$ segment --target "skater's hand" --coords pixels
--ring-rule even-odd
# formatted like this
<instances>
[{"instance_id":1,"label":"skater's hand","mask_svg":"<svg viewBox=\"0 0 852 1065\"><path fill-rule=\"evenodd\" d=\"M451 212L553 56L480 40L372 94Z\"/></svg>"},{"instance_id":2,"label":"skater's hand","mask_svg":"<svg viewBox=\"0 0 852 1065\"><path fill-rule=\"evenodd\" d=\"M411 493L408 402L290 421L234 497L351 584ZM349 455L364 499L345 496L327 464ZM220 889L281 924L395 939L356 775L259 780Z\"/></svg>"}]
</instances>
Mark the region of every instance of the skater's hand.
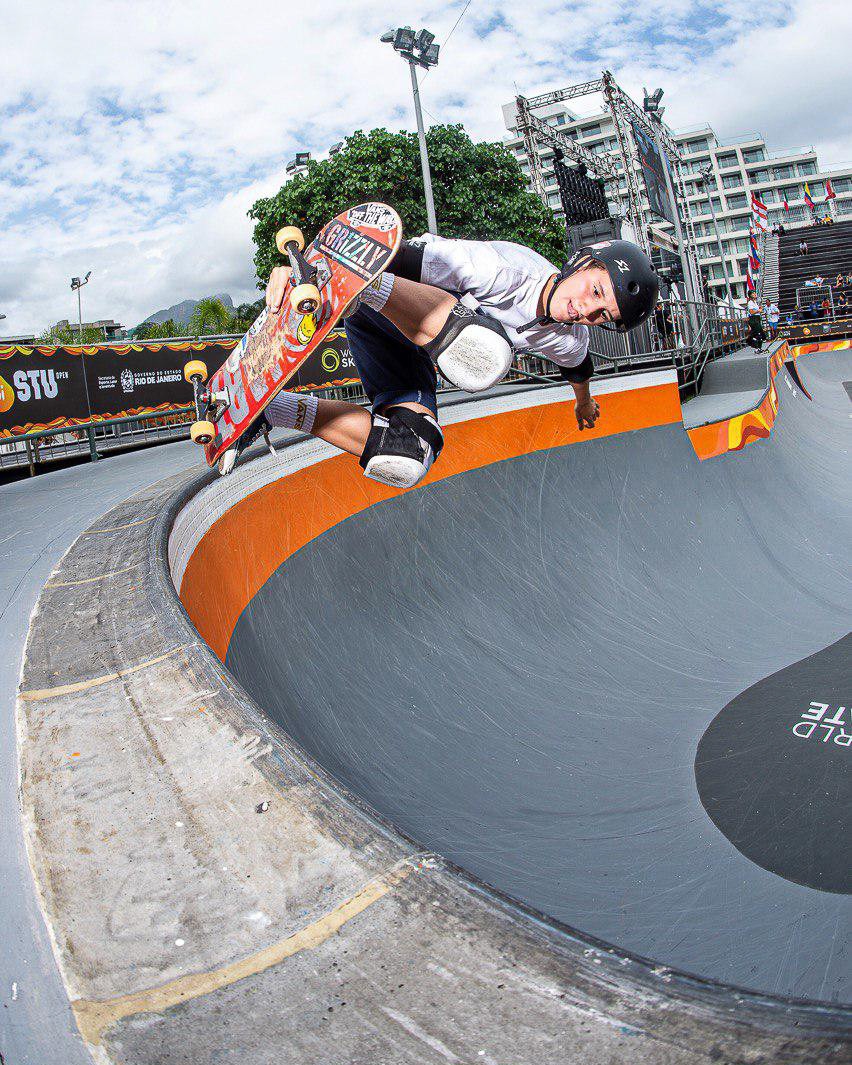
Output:
<instances>
[{"instance_id":1,"label":"skater's hand","mask_svg":"<svg viewBox=\"0 0 852 1065\"><path fill-rule=\"evenodd\" d=\"M278 266L273 269L266 288L266 306L272 312L277 312L281 307L287 288L292 269L287 266Z\"/></svg>"},{"instance_id":2,"label":"skater's hand","mask_svg":"<svg viewBox=\"0 0 852 1065\"><path fill-rule=\"evenodd\" d=\"M593 397L589 396L577 400L575 407L575 414L577 421L579 430L582 431L586 428L593 428L597 419L600 414L600 409L596 400Z\"/></svg>"}]
</instances>

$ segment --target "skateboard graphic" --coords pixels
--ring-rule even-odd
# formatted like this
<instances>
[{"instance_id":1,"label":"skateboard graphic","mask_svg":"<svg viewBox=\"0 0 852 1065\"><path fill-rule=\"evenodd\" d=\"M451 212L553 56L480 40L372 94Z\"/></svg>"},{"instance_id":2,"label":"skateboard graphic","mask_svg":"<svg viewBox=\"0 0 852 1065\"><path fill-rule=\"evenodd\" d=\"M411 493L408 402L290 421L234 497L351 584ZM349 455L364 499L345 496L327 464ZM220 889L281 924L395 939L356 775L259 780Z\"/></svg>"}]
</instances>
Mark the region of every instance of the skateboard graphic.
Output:
<instances>
[{"instance_id":1,"label":"skateboard graphic","mask_svg":"<svg viewBox=\"0 0 852 1065\"><path fill-rule=\"evenodd\" d=\"M206 460L211 467L221 460L220 472L230 472L242 437L253 427L265 408L332 329L355 298L386 269L396 253L401 239L401 222L396 212L384 203L368 202L346 210L327 224L305 250L301 230L291 226L280 230L275 238L279 251L289 257L292 272L283 306L273 314L265 308L223 365L212 376L204 389L208 369L201 360L193 360L184 366L184 378L192 385L196 419L191 428L191 440L204 445Z\"/></svg>"}]
</instances>

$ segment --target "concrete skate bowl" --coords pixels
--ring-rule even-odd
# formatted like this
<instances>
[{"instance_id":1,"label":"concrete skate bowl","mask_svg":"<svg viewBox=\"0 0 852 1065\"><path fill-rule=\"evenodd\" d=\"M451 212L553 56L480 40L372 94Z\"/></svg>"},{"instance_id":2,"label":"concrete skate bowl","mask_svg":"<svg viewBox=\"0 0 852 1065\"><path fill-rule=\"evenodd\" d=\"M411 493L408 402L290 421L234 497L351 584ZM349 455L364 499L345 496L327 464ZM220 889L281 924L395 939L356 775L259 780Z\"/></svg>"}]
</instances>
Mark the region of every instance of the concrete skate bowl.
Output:
<instances>
[{"instance_id":1,"label":"concrete skate bowl","mask_svg":"<svg viewBox=\"0 0 852 1065\"><path fill-rule=\"evenodd\" d=\"M840 350L798 358L798 376L778 361L766 399L772 412L765 433L740 433L737 450L700 462L682 423L675 373L662 371L603 382L599 430L578 434L567 388L540 389L467 402L445 409L446 451L425 483L400 494L365 480L351 460L314 441L300 441L276 459L258 460L205 489L179 514L170 539L171 572L191 620L242 687L327 774L386 824L552 924L661 967L774 998L842 1006L852 999L850 832L850 527L851 356Z\"/></svg>"}]
</instances>

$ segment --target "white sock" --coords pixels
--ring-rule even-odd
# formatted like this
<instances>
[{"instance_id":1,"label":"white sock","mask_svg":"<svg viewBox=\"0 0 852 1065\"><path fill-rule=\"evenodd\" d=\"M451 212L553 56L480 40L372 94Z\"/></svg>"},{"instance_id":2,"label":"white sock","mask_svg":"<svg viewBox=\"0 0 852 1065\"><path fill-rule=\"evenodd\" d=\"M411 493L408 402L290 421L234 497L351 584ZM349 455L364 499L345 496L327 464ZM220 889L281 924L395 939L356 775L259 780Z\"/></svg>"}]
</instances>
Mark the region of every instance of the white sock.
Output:
<instances>
[{"instance_id":1,"label":"white sock","mask_svg":"<svg viewBox=\"0 0 852 1065\"><path fill-rule=\"evenodd\" d=\"M360 299L363 304L377 311L382 311L393 289L394 275L384 271L360 294Z\"/></svg>"},{"instance_id":2,"label":"white sock","mask_svg":"<svg viewBox=\"0 0 852 1065\"><path fill-rule=\"evenodd\" d=\"M308 433L312 430L318 406L318 398L311 394L301 394L281 390L266 407L265 414L273 427L294 429Z\"/></svg>"}]
</instances>

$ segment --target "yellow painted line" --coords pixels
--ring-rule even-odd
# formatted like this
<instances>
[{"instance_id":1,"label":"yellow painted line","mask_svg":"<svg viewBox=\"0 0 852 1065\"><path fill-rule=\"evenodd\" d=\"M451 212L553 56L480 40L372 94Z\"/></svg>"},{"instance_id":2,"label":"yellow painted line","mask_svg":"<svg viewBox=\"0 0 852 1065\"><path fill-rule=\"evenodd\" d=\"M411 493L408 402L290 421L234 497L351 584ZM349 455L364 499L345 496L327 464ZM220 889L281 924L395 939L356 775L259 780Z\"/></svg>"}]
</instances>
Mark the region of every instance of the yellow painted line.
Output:
<instances>
[{"instance_id":1,"label":"yellow painted line","mask_svg":"<svg viewBox=\"0 0 852 1065\"><path fill-rule=\"evenodd\" d=\"M237 961L208 972L197 973L178 978L156 988L103 1001L79 999L71 1003L80 1034L92 1046L101 1046L106 1029L123 1018L141 1013L159 1013L179 1004L227 987L240 980L267 970L300 952L320 946L344 925L386 895L416 869L411 859L405 859L382 876L368 883L352 896L324 915L280 942Z\"/></svg>"},{"instance_id":2,"label":"yellow painted line","mask_svg":"<svg viewBox=\"0 0 852 1065\"><path fill-rule=\"evenodd\" d=\"M96 582L100 580L131 571L143 565L141 562L124 568L99 575L94 577L68 582L51 582L46 583L45 587L49 588L72 587Z\"/></svg>"},{"instance_id":3,"label":"yellow painted line","mask_svg":"<svg viewBox=\"0 0 852 1065\"><path fill-rule=\"evenodd\" d=\"M29 701L33 701L81 692L129 675L158 663L170 657L179 652L189 645L182 645L162 655L142 662L126 669L81 682L44 689L20 691L20 698Z\"/></svg>"},{"instance_id":4,"label":"yellow painted line","mask_svg":"<svg viewBox=\"0 0 852 1065\"><path fill-rule=\"evenodd\" d=\"M147 518L125 524L112 527L99 528L87 530L83 535L90 535L98 533L107 533L126 529L151 522L155 519L155 515Z\"/></svg>"}]
</instances>

